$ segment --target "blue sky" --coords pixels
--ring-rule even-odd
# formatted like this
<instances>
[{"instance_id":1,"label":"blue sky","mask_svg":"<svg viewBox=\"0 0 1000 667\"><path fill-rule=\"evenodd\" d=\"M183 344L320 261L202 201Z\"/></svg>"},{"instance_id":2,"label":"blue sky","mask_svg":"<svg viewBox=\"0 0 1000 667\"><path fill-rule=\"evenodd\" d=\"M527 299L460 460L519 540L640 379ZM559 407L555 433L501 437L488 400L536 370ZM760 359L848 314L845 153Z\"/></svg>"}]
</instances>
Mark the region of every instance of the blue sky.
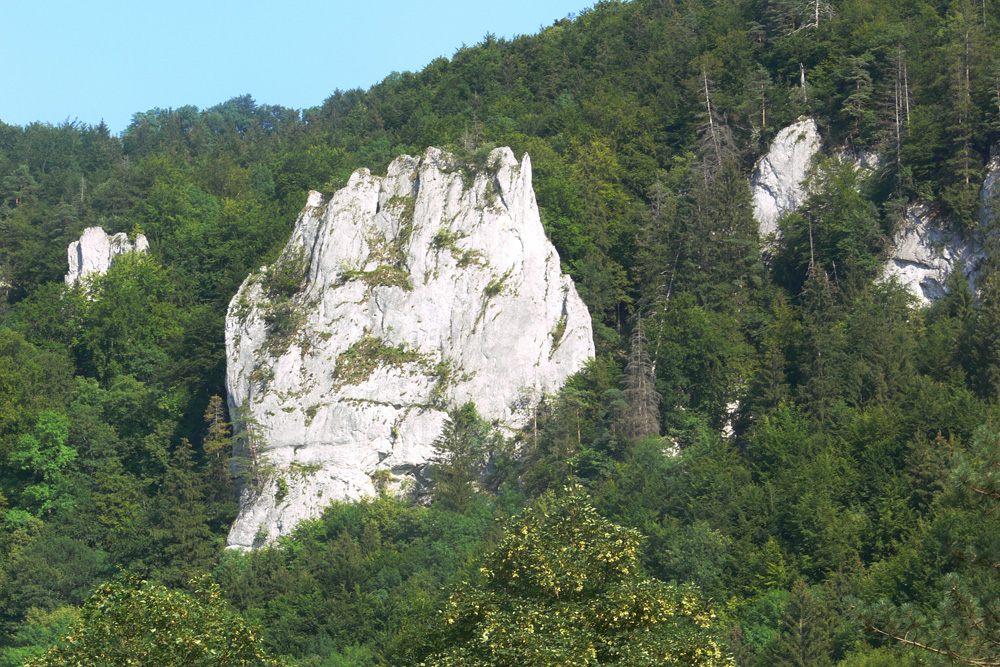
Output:
<instances>
[{"instance_id":1,"label":"blue sky","mask_svg":"<svg viewBox=\"0 0 1000 667\"><path fill-rule=\"evenodd\" d=\"M13 0L0 48L0 121L21 126L36 121L58 124L68 119L96 125L103 119L115 134L125 129L135 112L193 104L204 109L238 95L250 93L257 102L299 108L317 106L337 88L368 88L393 71L417 71L438 56L452 56L459 47L479 43L488 31L502 37L531 34L561 18L593 5L593 0L510 0L502 3L471 0L419 0L382 2L293 0L223 2L219 0L87 0Z\"/></svg>"}]
</instances>

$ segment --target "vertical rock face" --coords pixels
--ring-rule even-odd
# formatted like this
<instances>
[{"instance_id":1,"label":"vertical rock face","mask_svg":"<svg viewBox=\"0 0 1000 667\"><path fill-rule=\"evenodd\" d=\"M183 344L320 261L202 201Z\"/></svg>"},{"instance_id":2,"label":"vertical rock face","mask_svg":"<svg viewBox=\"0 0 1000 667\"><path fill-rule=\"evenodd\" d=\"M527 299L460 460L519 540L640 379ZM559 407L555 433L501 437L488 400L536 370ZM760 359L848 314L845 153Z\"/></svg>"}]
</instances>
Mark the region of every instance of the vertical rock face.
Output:
<instances>
[{"instance_id":1,"label":"vertical rock face","mask_svg":"<svg viewBox=\"0 0 1000 667\"><path fill-rule=\"evenodd\" d=\"M65 277L65 283L74 285L91 273L104 274L110 269L116 256L126 252L145 252L150 245L144 235L138 234L134 243L129 241L126 233L120 233L110 236L100 227L91 227L84 230L79 240L71 243L67 251L69 270Z\"/></svg>"},{"instance_id":2,"label":"vertical rock face","mask_svg":"<svg viewBox=\"0 0 1000 667\"><path fill-rule=\"evenodd\" d=\"M895 279L916 297L921 304L925 305L945 295L945 282L960 261L966 279L973 282L983 255L980 245L976 242L963 239L960 233L942 227L924 204L916 204L908 207L905 222L893 237L891 254L886 264L882 280Z\"/></svg>"},{"instance_id":3,"label":"vertical rock face","mask_svg":"<svg viewBox=\"0 0 1000 667\"><path fill-rule=\"evenodd\" d=\"M804 182L814 156L819 152L821 143L816 123L812 118L805 118L779 131L766 154L758 161L750 183L753 197L754 215L759 224L761 238L779 234L778 221L784 214L794 210L802 204L808 194Z\"/></svg>"},{"instance_id":4,"label":"vertical rock face","mask_svg":"<svg viewBox=\"0 0 1000 667\"><path fill-rule=\"evenodd\" d=\"M974 288L982 261L986 255L983 236L996 218L1000 193L1000 161L992 160L987 167L981 190L978 217L979 227L963 235L953 229L947 220L942 220L921 203L909 207L904 225L894 234L891 254L882 279L895 278L925 305L945 295L944 286L950 274L961 264L964 276Z\"/></svg>"},{"instance_id":5,"label":"vertical rock face","mask_svg":"<svg viewBox=\"0 0 1000 667\"><path fill-rule=\"evenodd\" d=\"M561 273L557 253L544 234L531 184L531 163L526 155L519 165L509 149L495 149L480 169L457 164L450 155L431 147L423 158L397 157L383 178L360 169L328 202L313 192L279 261L247 279L231 303L226 322L227 384L231 408L251 424L244 455L266 457L269 470L257 476L258 488L243 491L240 512L230 532L228 545L247 548L289 533L298 521L318 514L330 501L356 499L376 492L376 481L412 479L429 461L449 409L473 400L483 417L513 428L525 423L531 407L542 393L555 391L594 354L590 317L570 278Z\"/></svg>"}]
</instances>

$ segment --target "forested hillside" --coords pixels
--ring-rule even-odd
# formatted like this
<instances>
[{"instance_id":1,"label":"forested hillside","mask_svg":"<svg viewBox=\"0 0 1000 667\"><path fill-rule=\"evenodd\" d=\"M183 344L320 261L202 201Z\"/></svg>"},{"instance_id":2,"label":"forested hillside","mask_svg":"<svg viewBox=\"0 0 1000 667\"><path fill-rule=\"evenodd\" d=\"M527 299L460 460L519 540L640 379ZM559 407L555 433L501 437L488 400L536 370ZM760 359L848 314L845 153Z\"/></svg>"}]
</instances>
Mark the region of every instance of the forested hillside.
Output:
<instances>
[{"instance_id":1,"label":"forested hillside","mask_svg":"<svg viewBox=\"0 0 1000 667\"><path fill-rule=\"evenodd\" d=\"M519 544L517 533L634 544L635 566L583 548L564 564L582 597L562 600L597 635L622 621L595 601L641 593L680 614L654 647L582 634L558 649L581 664L700 664L685 647L717 646L739 666L840 665L847 667L1000 660L997 503L1000 499L1000 278L994 226L976 292L957 275L944 298L922 309L903 288L876 281L907 204L921 201L963 234L975 231L984 169L1000 139L1000 6L989 0L874 2L870 0L634 0L600 3L531 36L485 39L415 73L393 73L370 90L336 91L319 106L301 111L235 98L205 111L192 107L141 112L119 137L102 125L0 125L0 594L0 665L73 664L73 641L39 659L67 631L98 653L113 644L99 625L105 608L143 637L143 608L197 610L188 637L239 634L243 659L315 666L404 664L546 664L544 654L495 652L483 633L532 651L523 618L548 615L544 585L506 604L511 591L495 584L506 552L523 572L564 557L543 539ZM598 357L541 406L527 432L504 440L468 406L453 412L424 504L388 496L331 508L277 548L223 553L223 538L237 510L229 455L242 424L225 410L223 318L229 301L250 271L277 257L311 188L330 194L359 166L382 174L392 157L445 146L475 165L496 145L530 153L543 224L593 316ZM747 176L776 133L803 115L817 119L826 146L808 202L784 220L781 238L761 247ZM149 238L150 254L127 256L83 288L65 286L66 246L91 225ZM512 616L496 627L475 616L480 593ZM878 153L879 169L862 173L838 154ZM583 586L600 569L602 586Z\"/></svg>"}]
</instances>

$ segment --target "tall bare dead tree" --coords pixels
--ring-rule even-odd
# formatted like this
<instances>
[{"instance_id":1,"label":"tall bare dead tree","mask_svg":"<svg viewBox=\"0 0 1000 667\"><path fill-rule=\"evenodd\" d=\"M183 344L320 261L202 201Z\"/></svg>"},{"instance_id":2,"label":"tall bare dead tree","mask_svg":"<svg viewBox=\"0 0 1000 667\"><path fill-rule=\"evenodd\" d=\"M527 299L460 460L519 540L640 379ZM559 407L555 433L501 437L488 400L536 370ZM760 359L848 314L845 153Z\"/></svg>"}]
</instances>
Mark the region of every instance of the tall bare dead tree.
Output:
<instances>
[{"instance_id":1,"label":"tall bare dead tree","mask_svg":"<svg viewBox=\"0 0 1000 667\"><path fill-rule=\"evenodd\" d=\"M634 441L653 435L660 436L660 417L659 408L660 398L655 386L655 366L645 350L645 338L641 318L638 318L631 337L628 361L625 370L625 397L629 407L625 420L626 435Z\"/></svg>"}]
</instances>

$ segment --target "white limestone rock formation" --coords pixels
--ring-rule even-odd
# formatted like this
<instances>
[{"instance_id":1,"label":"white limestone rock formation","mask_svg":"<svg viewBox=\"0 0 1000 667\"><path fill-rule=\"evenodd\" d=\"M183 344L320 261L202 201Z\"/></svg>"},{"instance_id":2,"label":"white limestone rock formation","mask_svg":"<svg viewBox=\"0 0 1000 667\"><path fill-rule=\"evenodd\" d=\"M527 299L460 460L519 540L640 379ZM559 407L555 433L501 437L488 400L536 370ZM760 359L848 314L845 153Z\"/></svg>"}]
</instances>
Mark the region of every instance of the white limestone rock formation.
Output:
<instances>
[{"instance_id":1,"label":"white limestone rock formation","mask_svg":"<svg viewBox=\"0 0 1000 667\"><path fill-rule=\"evenodd\" d=\"M905 222L893 237L891 254L885 266L882 280L895 279L916 297L921 305L926 305L945 295L945 282L960 261L967 279L973 284L980 262L984 256L980 243L963 239L961 234L941 224L924 204L913 204L907 210Z\"/></svg>"},{"instance_id":2,"label":"white limestone rock formation","mask_svg":"<svg viewBox=\"0 0 1000 667\"><path fill-rule=\"evenodd\" d=\"M985 252L980 237L985 227L995 218L1000 190L1000 162L993 160L988 167L983 183L979 216L980 228L965 238L951 227L950 223L933 214L927 205L920 203L910 205L904 222L894 236L881 280L896 279L925 305L943 296L946 279L960 262L967 279L973 284ZM815 121L805 118L779 131L766 154L758 162L751 178L755 217L758 221L761 238L775 240L780 233L778 223L781 217L799 207L809 195L804 182L816 155L820 152L821 144ZM853 161L864 178L878 170L878 156L870 152L842 149L833 153L842 160Z\"/></svg>"},{"instance_id":3,"label":"white limestone rock formation","mask_svg":"<svg viewBox=\"0 0 1000 667\"><path fill-rule=\"evenodd\" d=\"M329 201L313 191L278 262L247 278L230 305L226 321L227 387L231 409L246 416L251 436L241 453L265 455L273 472L260 476L261 489L246 488L227 545L246 549L290 533L298 521L318 515L331 501L355 499L376 493L378 485L416 478L430 459L449 409L473 400L482 416L513 429L526 423L533 402L543 393L555 391L594 354L590 317L570 278L561 273L558 255L544 234L532 187L531 162L526 154L519 165L509 148L496 149L475 173L438 149L429 148L423 158L403 156L392 162L384 178L359 169Z\"/></svg>"},{"instance_id":4,"label":"white limestone rock formation","mask_svg":"<svg viewBox=\"0 0 1000 667\"><path fill-rule=\"evenodd\" d=\"M945 294L944 286L949 276L961 262L963 274L974 290L981 264L986 255L983 236L996 217L1000 195L1000 161L994 159L988 164L980 193L978 217L979 226L964 236L953 228L950 222L937 217L923 204L914 204L909 207L904 225L894 234L891 254L882 277L883 281L894 277L913 294L922 305L927 305Z\"/></svg>"},{"instance_id":5,"label":"white limestone rock formation","mask_svg":"<svg viewBox=\"0 0 1000 667\"><path fill-rule=\"evenodd\" d=\"M804 118L778 132L767 153L758 160L750 182L753 199L754 215L759 225L761 239L777 236L780 232L778 222L783 215L794 210L803 203L808 194L804 183L814 157L820 150L821 142L816 123L812 118Z\"/></svg>"},{"instance_id":6,"label":"white limestone rock formation","mask_svg":"<svg viewBox=\"0 0 1000 667\"><path fill-rule=\"evenodd\" d=\"M118 255L128 252L146 252L150 246L144 234L138 234L134 243L130 242L126 234L122 232L110 236L100 227L88 227L82 234L79 240L71 243L68 247L68 272L65 277L65 282L70 285L76 284L90 274L105 274L110 268Z\"/></svg>"}]
</instances>

